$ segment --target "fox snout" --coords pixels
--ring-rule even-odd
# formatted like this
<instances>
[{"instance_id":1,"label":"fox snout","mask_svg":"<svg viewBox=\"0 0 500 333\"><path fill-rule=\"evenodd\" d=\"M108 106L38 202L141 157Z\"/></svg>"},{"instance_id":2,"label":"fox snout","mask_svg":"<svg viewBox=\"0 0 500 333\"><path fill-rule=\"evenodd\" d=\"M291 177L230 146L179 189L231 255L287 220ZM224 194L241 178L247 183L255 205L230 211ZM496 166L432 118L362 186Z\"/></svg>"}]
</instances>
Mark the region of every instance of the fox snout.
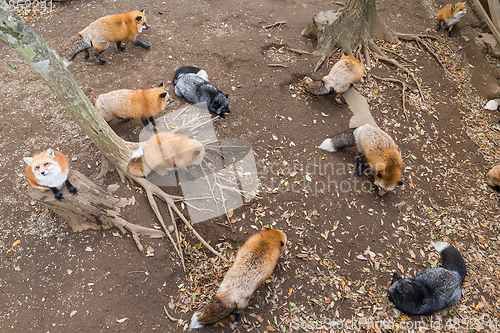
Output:
<instances>
[{"instance_id":1,"label":"fox snout","mask_svg":"<svg viewBox=\"0 0 500 333\"><path fill-rule=\"evenodd\" d=\"M144 31L145 30L147 30L151 29L151 26L149 24L145 23L143 26Z\"/></svg>"}]
</instances>

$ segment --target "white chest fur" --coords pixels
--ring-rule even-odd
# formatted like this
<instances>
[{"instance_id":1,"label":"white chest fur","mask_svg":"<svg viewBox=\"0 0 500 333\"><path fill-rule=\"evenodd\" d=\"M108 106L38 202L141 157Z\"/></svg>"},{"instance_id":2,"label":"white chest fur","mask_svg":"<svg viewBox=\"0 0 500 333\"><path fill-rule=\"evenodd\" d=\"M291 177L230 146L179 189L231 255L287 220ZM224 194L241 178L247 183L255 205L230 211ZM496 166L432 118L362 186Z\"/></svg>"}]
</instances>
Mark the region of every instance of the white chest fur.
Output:
<instances>
[{"instance_id":1,"label":"white chest fur","mask_svg":"<svg viewBox=\"0 0 500 333\"><path fill-rule=\"evenodd\" d=\"M69 169L63 173L60 167L55 165L51 165L47 170L45 170L43 175L38 171L34 171L35 176L39 183L41 185L49 187L55 187L60 190L64 185L68 175Z\"/></svg>"}]
</instances>

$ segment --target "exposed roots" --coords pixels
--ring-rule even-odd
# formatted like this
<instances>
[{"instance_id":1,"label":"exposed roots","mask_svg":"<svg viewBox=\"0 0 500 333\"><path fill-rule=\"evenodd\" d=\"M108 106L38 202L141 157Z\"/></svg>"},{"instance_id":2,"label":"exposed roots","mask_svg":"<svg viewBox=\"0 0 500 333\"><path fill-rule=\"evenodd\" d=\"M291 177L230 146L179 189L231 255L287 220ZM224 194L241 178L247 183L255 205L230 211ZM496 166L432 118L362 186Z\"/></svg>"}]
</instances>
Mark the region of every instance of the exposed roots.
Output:
<instances>
[{"instance_id":1,"label":"exposed roots","mask_svg":"<svg viewBox=\"0 0 500 333\"><path fill-rule=\"evenodd\" d=\"M165 232L167 234L175 249L181 259L183 267L185 271L185 265L179 237L177 232L175 241L170 232L165 225L164 220L159 210L155 200L155 196L164 201L168 208L171 216L171 221L175 231L176 228L174 216L173 212L177 213L176 214L193 233L208 249L222 260L228 262L226 258L221 255L202 238L192 226L191 224L175 204L175 201L182 201L183 197L174 196L167 194L156 185L144 178L128 175L129 179L141 185L146 192L150 204Z\"/></svg>"},{"instance_id":2,"label":"exposed roots","mask_svg":"<svg viewBox=\"0 0 500 333\"><path fill-rule=\"evenodd\" d=\"M398 83L402 85L402 100L403 112L408 123L408 115L406 111L405 104L405 91L408 87L411 91L411 87L407 86L405 82L396 79L390 78L381 78L374 74L371 74L374 78L383 81L387 81L394 82Z\"/></svg>"}]
</instances>

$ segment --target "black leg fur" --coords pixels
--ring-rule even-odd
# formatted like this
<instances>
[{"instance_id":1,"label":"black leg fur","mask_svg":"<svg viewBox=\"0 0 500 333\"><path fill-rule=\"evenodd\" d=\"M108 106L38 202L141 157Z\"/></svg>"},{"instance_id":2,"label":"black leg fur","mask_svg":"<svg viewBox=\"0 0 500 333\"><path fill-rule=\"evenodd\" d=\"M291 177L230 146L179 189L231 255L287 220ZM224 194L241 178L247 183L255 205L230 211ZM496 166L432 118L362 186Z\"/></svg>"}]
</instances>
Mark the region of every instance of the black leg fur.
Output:
<instances>
[{"instance_id":1,"label":"black leg fur","mask_svg":"<svg viewBox=\"0 0 500 333\"><path fill-rule=\"evenodd\" d=\"M124 51L125 49L121 44L122 42L120 41L118 42L116 42L117 49L120 51Z\"/></svg>"},{"instance_id":2,"label":"black leg fur","mask_svg":"<svg viewBox=\"0 0 500 333\"><path fill-rule=\"evenodd\" d=\"M101 55L104 51L104 50L98 53L99 52L96 52L94 54L95 58L98 60L100 65L105 65L107 62L106 61L101 59L100 57L100 53Z\"/></svg>"},{"instance_id":3,"label":"black leg fur","mask_svg":"<svg viewBox=\"0 0 500 333\"><path fill-rule=\"evenodd\" d=\"M55 187L52 187L50 188L53 193L54 193L56 200L61 201L62 201L63 197L62 193Z\"/></svg>"},{"instance_id":4,"label":"black leg fur","mask_svg":"<svg viewBox=\"0 0 500 333\"><path fill-rule=\"evenodd\" d=\"M76 195L78 192L78 190L73 186L72 185L69 181L70 180L66 179L65 184L67 188L71 194Z\"/></svg>"},{"instance_id":5,"label":"black leg fur","mask_svg":"<svg viewBox=\"0 0 500 333\"><path fill-rule=\"evenodd\" d=\"M132 45L133 44L149 50L150 48L150 46L145 44L141 42L136 39L132 41Z\"/></svg>"}]
</instances>

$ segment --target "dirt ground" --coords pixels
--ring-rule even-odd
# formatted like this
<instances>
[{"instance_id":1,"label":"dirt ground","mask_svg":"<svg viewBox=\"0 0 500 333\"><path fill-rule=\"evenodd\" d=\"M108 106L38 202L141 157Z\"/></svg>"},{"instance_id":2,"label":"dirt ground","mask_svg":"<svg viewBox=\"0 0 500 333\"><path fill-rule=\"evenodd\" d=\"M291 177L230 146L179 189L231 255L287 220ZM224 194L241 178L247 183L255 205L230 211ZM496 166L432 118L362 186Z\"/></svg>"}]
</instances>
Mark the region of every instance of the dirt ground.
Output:
<instances>
[{"instance_id":1,"label":"dirt ground","mask_svg":"<svg viewBox=\"0 0 500 333\"><path fill-rule=\"evenodd\" d=\"M436 14L446 1L382 0L377 3L380 16L395 31L438 37L428 41L446 67L445 71L431 55L414 43L380 44L407 58L399 60L421 80L425 99L420 98L413 81L405 80L415 91L406 91L406 114L402 108L401 85L375 80L370 74L406 80L401 73L381 62L373 65L364 81L354 87L368 99L375 121L396 139L404 158L404 185L383 197L377 197L367 176L357 180L351 173L337 172L353 165L354 150L327 153L316 148L325 138L348 128L351 111L335 102L334 96L312 97L300 90L300 79L307 74L318 80L329 71L325 65L312 74L319 57L293 52L287 48L314 51L315 42L299 34L317 11L341 7L334 2L303 0L242 1L190 0L167 2L146 0L141 3L103 0L62 2L54 12L29 24L57 50L67 39L103 15L145 8L151 28L137 38L152 47L147 51L127 43L122 53L113 45L101 56L108 62L104 67L79 55L68 69L92 102L101 93L123 88L142 89L165 83L175 103L166 107L165 113L185 105L185 101L175 96L170 83L178 66L193 65L206 69L213 84L229 95L231 114L213 122L219 139L241 139L252 143L261 183L259 198L234 211L232 220L235 233L223 223L226 217L195 224L196 230L228 259L256 229L272 226L285 232L289 239L286 252L273 276L257 291L238 323L223 322L203 328L200 332L330 331L332 322L385 320L396 329L420 320L397 312L386 296L393 268L409 277L438 263L439 257L428 244L432 238L452 242L463 254L469 270L460 303L423 321L424 329L441 320L441 331L459 328L493 330L500 320L499 199L485 184L484 175L494 165L500 163L498 113L481 109L498 87L495 77L499 62L487 60L474 40L481 26L471 11L454 29L452 38L434 31ZM0 167L0 251L0 332L140 332L185 330L195 309L212 297L228 266L216 259L179 223L188 269L186 277L168 239L141 241L155 250L152 257L138 251L132 238L115 230L74 232L47 210L33 203L27 193L23 158L51 147L67 154L73 168L94 179L100 172L101 154L61 106L39 76L6 44L0 41L0 101ZM122 211L124 219L149 227L158 225L151 209L136 184L121 183L116 173L107 173L103 185L119 184L118 197L135 197L136 203ZM111 123L117 134L135 142L142 127L140 122ZM164 315L164 306L180 322L171 321ZM361 331L378 331L366 326L353 327ZM262 27L281 21L286 23L267 29Z\"/></svg>"}]
</instances>

